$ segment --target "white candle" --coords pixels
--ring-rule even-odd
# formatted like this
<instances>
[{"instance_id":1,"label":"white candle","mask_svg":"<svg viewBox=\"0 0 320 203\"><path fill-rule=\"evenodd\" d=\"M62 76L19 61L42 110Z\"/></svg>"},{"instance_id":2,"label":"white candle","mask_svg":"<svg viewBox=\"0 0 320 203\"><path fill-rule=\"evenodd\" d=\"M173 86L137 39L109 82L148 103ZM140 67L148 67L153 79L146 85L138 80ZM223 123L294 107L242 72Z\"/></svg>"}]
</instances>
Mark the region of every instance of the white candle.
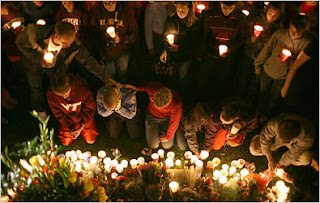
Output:
<instances>
[{"instance_id":1,"label":"white candle","mask_svg":"<svg viewBox=\"0 0 320 203\"><path fill-rule=\"evenodd\" d=\"M161 159L162 158L164 157L164 150L163 149L159 149L158 152L157 152Z\"/></svg>"},{"instance_id":2,"label":"white candle","mask_svg":"<svg viewBox=\"0 0 320 203\"><path fill-rule=\"evenodd\" d=\"M237 134L238 132L241 128L241 124L238 122L234 122L236 123L233 123L230 133L233 135Z\"/></svg>"},{"instance_id":3,"label":"white candle","mask_svg":"<svg viewBox=\"0 0 320 203\"><path fill-rule=\"evenodd\" d=\"M165 162L167 167L169 167L169 168L174 166L174 162L172 158L167 158Z\"/></svg>"},{"instance_id":4,"label":"white candle","mask_svg":"<svg viewBox=\"0 0 320 203\"><path fill-rule=\"evenodd\" d=\"M214 167L217 167L221 162L219 158L218 157L214 157L212 160Z\"/></svg>"},{"instance_id":5,"label":"white candle","mask_svg":"<svg viewBox=\"0 0 320 203\"><path fill-rule=\"evenodd\" d=\"M200 159L195 155L192 155L190 161L191 164L195 164L196 161Z\"/></svg>"},{"instance_id":6,"label":"white candle","mask_svg":"<svg viewBox=\"0 0 320 203\"><path fill-rule=\"evenodd\" d=\"M80 171L81 173L81 165L76 165L75 170L75 171L79 173Z\"/></svg>"},{"instance_id":7,"label":"white candle","mask_svg":"<svg viewBox=\"0 0 320 203\"><path fill-rule=\"evenodd\" d=\"M174 37L176 37L172 34L168 34L167 37L168 42L170 45L174 44Z\"/></svg>"},{"instance_id":8,"label":"white candle","mask_svg":"<svg viewBox=\"0 0 320 203\"><path fill-rule=\"evenodd\" d=\"M169 187L172 193L176 193L177 192L179 187L179 183L175 181L173 181L169 183Z\"/></svg>"},{"instance_id":9,"label":"white candle","mask_svg":"<svg viewBox=\"0 0 320 203\"><path fill-rule=\"evenodd\" d=\"M245 169L243 169L240 171L241 179L244 179L248 174L249 176L249 171L248 170L244 168Z\"/></svg>"},{"instance_id":10,"label":"white candle","mask_svg":"<svg viewBox=\"0 0 320 203\"><path fill-rule=\"evenodd\" d=\"M221 172L221 176L228 176L228 170L223 169L219 172Z\"/></svg>"},{"instance_id":11,"label":"white candle","mask_svg":"<svg viewBox=\"0 0 320 203\"><path fill-rule=\"evenodd\" d=\"M134 169L136 168L138 163L136 159L131 159L130 162L131 167Z\"/></svg>"},{"instance_id":12,"label":"white candle","mask_svg":"<svg viewBox=\"0 0 320 203\"><path fill-rule=\"evenodd\" d=\"M85 169L87 169L89 165L89 163L87 162L83 162L83 165Z\"/></svg>"},{"instance_id":13,"label":"white candle","mask_svg":"<svg viewBox=\"0 0 320 203\"><path fill-rule=\"evenodd\" d=\"M90 163L95 164L99 163L98 162L98 158L96 156L92 156L91 158L90 156Z\"/></svg>"},{"instance_id":14,"label":"white candle","mask_svg":"<svg viewBox=\"0 0 320 203\"><path fill-rule=\"evenodd\" d=\"M191 159L192 154L193 155L191 151L186 151L184 154L185 158L187 159Z\"/></svg>"},{"instance_id":15,"label":"white candle","mask_svg":"<svg viewBox=\"0 0 320 203\"><path fill-rule=\"evenodd\" d=\"M176 160L175 164L178 166L182 165L181 164L181 160L177 159L179 160Z\"/></svg>"},{"instance_id":16,"label":"white candle","mask_svg":"<svg viewBox=\"0 0 320 203\"><path fill-rule=\"evenodd\" d=\"M17 21L13 22L11 26L12 26L13 29L15 29L21 25L21 21Z\"/></svg>"},{"instance_id":17,"label":"white candle","mask_svg":"<svg viewBox=\"0 0 320 203\"><path fill-rule=\"evenodd\" d=\"M119 163L118 160L112 160L111 163L111 165L114 169L118 164Z\"/></svg>"},{"instance_id":18,"label":"white candle","mask_svg":"<svg viewBox=\"0 0 320 203\"><path fill-rule=\"evenodd\" d=\"M218 170L214 170L213 173L213 179L215 180L219 180L217 179L221 176L221 172Z\"/></svg>"},{"instance_id":19,"label":"white candle","mask_svg":"<svg viewBox=\"0 0 320 203\"><path fill-rule=\"evenodd\" d=\"M214 168L214 165L212 161L208 161L206 167L207 165L207 169L209 169L209 170Z\"/></svg>"},{"instance_id":20,"label":"white candle","mask_svg":"<svg viewBox=\"0 0 320 203\"><path fill-rule=\"evenodd\" d=\"M123 160L122 159L121 164L123 167L123 168L127 168L128 166L128 161L127 160Z\"/></svg>"},{"instance_id":21,"label":"white candle","mask_svg":"<svg viewBox=\"0 0 320 203\"><path fill-rule=\"evenodd\" d=\"M112 161L110 157L106 157L103 159L103 163L106 164L111 164L111 160Z\"/></svg>"},{"instance_id":22,"label":"white candle","mask_svg":"<svg viewBox=\"0 0 320 203\"><path fill-rule=\"evenodd\" d=\"M209 152L206 150L202 150L200 154L200 158L203 160L207 159L209 156Z\"/></svg>"},{"instance_id":23,"label":"white candle","mask_svg":"<svg viewBox=\"0 0 320 203\"><path fill-rule=\"evenodd\" d=\"M124 168L122 164L118 164L116 167L116 169L118 173L122 173Z\"/></svg>"},{"instance_id":24,"label":"white candle","mask_svg":"<svg viewBox=\"0 0 320 203\"><path fill-rule=\"evenodd\" d=\"M246 14L244 15L249 16L250 12L249 11L244 9L243 11L242 9L243 14Z\"/></svg>"},{"instance_id":25,"label":"white candle","mask_svg":"<svg viewBox=\"0 0 320 203\"><path fill-rule=\"evenodd\" d=\"M238 159L238 166L240 169L244 167L243 166L245 165L245 160L243 159Z\"/></svg>"},{"instance_id":26,"label":"white candle","mask_svg":"<svg viewBox=\"0 0 320 203\"><path fill-rule=\"evenodd\" d=\"M270 3L267 1L265 1L264 4L265 6L269 6Z\"/></svg>"},{"instance_id":27,"label":"white candle","mask_svg":"<svg viewBox=\"0 0 320 203\"><path fill-rule=\"evenodd\" d=\"M167 153L167 158L169 158L174 159L175 155L175 153L171 151Z\"/></svg>"},{"instance_id":28,"label":"white candle","mask_svg":"<svg viewBox=\"0 0 320 203\"><path fill-rule=\"evenodd\" d=\"M40 19L35 23L38 25L46 25L46 21L44 19Z\"/></svg>"},{"instance_id":29,"label":"white candle","mask_svg":"<svg viewBox=\"0 0 320 203\"><path fill-rule=\"evenodd\" d=\"M145 163L145 159L143 157L139 157L137 160L138 164L140 165L144 165Z\"/></svg>"},{"instance_id":30,"label":"white candle","mask_svg":"<svg viewBox=\"0 0 320 203\"><path fill-rule=\"evenodd\" d=\"M221 56L228 52L228 47L225 45L219 45L219 55Z\"/></svg>"},{"instance_id":31,"label":"white candle","mask_svg":"<svg viewBox=\"0 0 320 203\"><path fill-rule=\"evenodd\" d=\"M284 62L290 57L291 57L292 54L291 53L288 49L284 49L282 50L281 61Z\"/></svg>"},{"instance_id":32,"label":"white candle","mask_svg":"<svg viewBox=\"0 0 320 203\"><path fill-rule=\"evenodd\" d=\"M236 169L238 166L238 160L234 160L231 162L231 166L235 167Z\"/></svg>"},{"instance_id":33,"label":"white candle","mask_svg":"<svg viewBox=\"0 0 320 203\"><path fill-rule=\"evenodd\" d=\"M229 168L230 167L226 164L223 164L222 167L223 170L228 170Z\"/></svg>"},{"instance_id":34,"label":"white candle","mask_svg":"<svg viewBox=\"0 0 320 203\"><path fill-rule=\"evenodd\" d=\"M233 176L234 180L238 181L238 179L239 181L241 177L239 173L235 173Z\"/></svg>"},{"instance_id":35,"label":"white candle","mask_svg":"<svg viewBox=\"0 0 320 203\"><path fill-rule=\"evenodd\" d=\"M71 157L71 159L74 163L78 158L77 154L73 154Z\"/></svg>"},{"instance_id":36,"label":"white candle","mask_svg":"<svg viewBox=\"0 0 320 203\"><path fill-rule=\"evenodd\" d=\"M236 167L232 166L229 168L229 175L233 175L236 171L237 170Z\"/></svg>"},{"instance_id":37,"label":"white candle","mask_svg":"<svg viewBox=\"0 0 320 203\"><path fill-rule=\"evenodd\" d=\"M110 36L111 38L115 38L116 36L115 31L115 27L113 26L109 26L106 31Z\"/></svg>"},{"instance_id":38,"label":"white candle","mask_svg":"<svg viewBox=\"0 0 320 203\"><path fill-rule=\"evenodd\" d=\"M53 53L49 52L48 52L44 54L43 58L47 63L52 64L53 63L54 55Z\"/></svg>"},{"instance_id":39,"label":"white candle","mask_svg":"<svg viewBox=\"0 0 320 203\"><path fill-rule=\"evenodd\" d=\"M151 157L154 162L158 162L159 160L159 154L155 153L154 152L151 156Z\"/></svg>"},{"instance_id":40,"label":"white candle","mask_svg":"<svg viewBox=\"0 0 320 203\"><path fill-rule=\"evenodd\" d=\"M201 171L203 167L203 162L201 160L197 160L195 163L196 169Z\"/></svg>"},{"instance_id":41,"label":"white candle","mask_svg":"<svg viewBox=\"0 0 320 203\"><path fill-rule=\"evenodd\" d=\"M104 150L100 150L98 153L98 157L102 159L106 157L106 152Z\"/></svg>"},{"instance_id":42,"label":"white candle","mask_svg":"<svg viewBox=\"0 0 320 203\"><path fill-rule=\"evenodd\" d=\"M199 4L198 3L197 8L199 11L199 13L203 13L201 12L205 9L205 5L201 4Z\"/></svg>"},{"instance_id":43,"label":"white candle","mask_svg":"<svg viewBox=\"0 0 320 203\"><path fill-rule=\"evenodd\" d=\"M108 174L109 173L111 172L111 164L105 164L104 167L104 168Z\"/></svg>"},{"instance_id":44,"label":"white candle","mask_svg":"<svg viewBox=\"0 0 320 203\"><path fill-rule=\"evenodd\" d=\"M118 174L114 172L111 174L111 177L114 181L118 176Z\"/></svg>"},{"instance_id":45,"label":"white candle","mask_svg":"<svg viewBox=\"0 0 320 203\"><path fill-rule=\"evenodd\" d=\"M221 184L225 184L227 181L227 177L225 176L220 176L219 179L219 183Z\"/></svg>"}]
</instances>

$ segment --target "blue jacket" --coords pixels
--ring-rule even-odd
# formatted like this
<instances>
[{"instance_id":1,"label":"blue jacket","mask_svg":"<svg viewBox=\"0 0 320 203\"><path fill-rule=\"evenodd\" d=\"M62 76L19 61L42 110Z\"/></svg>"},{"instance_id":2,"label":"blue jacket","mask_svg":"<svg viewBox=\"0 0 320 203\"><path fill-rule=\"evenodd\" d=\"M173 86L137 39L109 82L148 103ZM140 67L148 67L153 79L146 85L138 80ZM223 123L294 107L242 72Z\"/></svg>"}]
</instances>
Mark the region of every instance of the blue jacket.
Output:
<instances>
[{"instance_id":1,"label":"blue jacket","mask_svg":"<svg viewBox=\"0 0 320 203\"><path fill-rule=\"evenodd\" d=\"M112 87L116 87L113 85L109 85L111 86L102 86L98 91L96 101L97 99L97 104L98 114L104 117L108 117L109 116L115 112L124 117L128 119L132 119L136 114L137 110L136 93L124 87L120 88L120 89L117 87L119 91L121 103L121 107L120 110L111 110L105 109L104 105L103 104L103 96L108 89Z\"/></svg>"}]
</instances>

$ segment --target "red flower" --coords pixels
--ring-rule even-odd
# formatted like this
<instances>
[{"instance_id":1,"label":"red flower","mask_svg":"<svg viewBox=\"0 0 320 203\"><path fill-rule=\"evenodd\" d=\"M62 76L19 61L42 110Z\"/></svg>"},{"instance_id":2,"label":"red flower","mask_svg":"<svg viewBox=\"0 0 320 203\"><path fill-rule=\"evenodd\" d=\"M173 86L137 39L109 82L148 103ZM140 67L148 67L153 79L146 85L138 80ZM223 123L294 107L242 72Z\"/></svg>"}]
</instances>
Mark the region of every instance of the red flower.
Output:
<instances>
[{"instance_id":1,"label":"red flower","mask_svg":"<svg viewBox=\"0 0 320 203\"><path fill-rule=\"evenodd\" d=\"M51 159L51 164L53 164L57 161L57 157L56 156L52 156Z\"/></svg>"},{"instance_id":2,"label":"red flower","mask_svg":"<svg viewBox=\"0 0 320 203\"><path fill-rule=\"evenodd\" d=\"M48 173L48 167L46 166L44 166L43 169L44 172Z\"/></svg>"},{"instance_id":3,"label":"red flower","mask_svg":"<svg viewBox=\"0 0 320 203\"><path fill-rule=\"evenodd\" d=\"M83 174L79 172L74 172L77 173L78 177L82 177L83 175Z\"/></svg>"},{"instance_id":4,"label":"red flower","mask_svg":"<svg viewBox=\"0 0 320 203\"><path fill-rule=\"evenodd\" d=\"M46 184L43 186L48 189L50 187L48 186L50 185Z\"/></svg>"}]
</instances>

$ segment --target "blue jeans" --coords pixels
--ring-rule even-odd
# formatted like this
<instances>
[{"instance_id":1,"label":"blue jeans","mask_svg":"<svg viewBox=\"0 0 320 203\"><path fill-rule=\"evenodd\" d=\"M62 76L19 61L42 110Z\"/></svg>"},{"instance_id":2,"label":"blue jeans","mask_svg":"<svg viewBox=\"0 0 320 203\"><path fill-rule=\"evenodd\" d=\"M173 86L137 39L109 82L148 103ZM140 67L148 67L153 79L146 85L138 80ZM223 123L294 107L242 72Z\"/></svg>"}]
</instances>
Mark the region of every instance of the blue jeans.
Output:
<instances>
[{"instance_id":1,"label":"blue jeans","mask_svg":"<svg viewBox=\"0 0 320 203\"><path fill-rule=\"evenodd\" d=\"M170 119L170 117L163 118L159 118L152 115L147 111L145 119L146 131L146 136L147 144L150 148L155 149L159 148L160 143L164 149L170 149L174 144L174 138L166 142L160 142L160 136L161 131L162 131L166 132L168 128ZM179 132L180 125L175 136L177 140L177 144L181 151L182 150L186 150L188 146L187 143L186 138L185 138L183 133L181 133L181 129Z\"/></svg>"},{"instance_id":2,"label":"blue jeans","mask_svg":"<svg viewBox=\"0 0 320 203\"><path fill-rule=\"evenodd\" d=\"M189 87L190 83L191 85L189 78L188 78L190 70L193 60L192 59L179 63L177 63L176 67L177 71L178 81L177 80L178 85L178 89L180 94L184 96L186 96L190 90Z\"/></svg>"},{"instance_id":3,"label":"blue jeans","mask_svg":"<svg viewBox=\"0 0 320 203\"><path fill-rule=\"evenodd\" d=\"M104 62L105 64L104 68L106 69L111 78L121 83L125 83L127 79L127 72L129 61L129 57L130 53L129 49L125 50L119 55L119 56L111 58L111 57L106 59Z\"/></svg>"}]
</instances>

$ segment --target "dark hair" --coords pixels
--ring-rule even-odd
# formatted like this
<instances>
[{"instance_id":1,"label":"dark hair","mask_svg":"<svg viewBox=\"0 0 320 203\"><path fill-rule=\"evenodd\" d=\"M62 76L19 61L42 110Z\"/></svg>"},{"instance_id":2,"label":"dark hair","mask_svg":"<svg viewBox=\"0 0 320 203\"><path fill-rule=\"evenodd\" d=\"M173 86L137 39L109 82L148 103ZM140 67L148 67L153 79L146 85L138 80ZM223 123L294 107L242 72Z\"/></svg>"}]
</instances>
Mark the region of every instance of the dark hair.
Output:
<instances>
[{"instance_id":1,"label":"dark hair","mask_svg":"<svg viewBox=\"0 0 320 203\"><path fill-rule=\"evenodd\" d=\"M66 93L69 89L71 86L71 78L68 74L64 73L57 73L53 78L51 81L51 87L54 92L59 93Z\"/></svg>"},{"instance_id":2,"label":"dark hair","mask_svg":"<svg viewBox=\"0 0 320 203\"><path fill-rule=\"evenodd\" d=\"M233 119L235 119L240 116L240 109L238 104L234 102L230 102L232 103L229 103L223 106L221 110L221 115L224 120L229 121Z\"/></svg>"},{"instance_id":3,"label":"dark hair","mask_svg":"<svg viewBox=\"0 0 320 203\"><path fill-rule=\"evenodd\" d=\"M291 119L288 119L281 121L278 126L277 130L278 134L283 141L286 142L290 142L293 138L298 137L301 131L301 124L296 120Z\"/></svg>"},{"instance_id":4,"label":"dark hair","mask_svg":"<svg viewBox=\"0 0 320 203\"><path fill-rule=\"evenodd\" d=\"M191 27L196 21L197 19L195 14L194 3L193 1L175 1L174 3L175 7L178 3L179 4L188 6L189 10L188 14L186 18L187 18L187 27Z\"/></svg>"},{"instance_id":5,"label":"dark hair","mask_svg":"<svg viewBox=\"0 0 320 203\"><path fill-rule=\"evenodd\" d=\"M75 34L75 30L74 26L70 23L65 21L61 22L56 23L55 28L55 33L59 35L60 36L73 36Z\"/></svg>"},{"instance_id":6,"label":"dark hair","mask_svg":"<svg viewBox=\"0 0 320 203\"><path fill-rule=\"evenodd\" d=\"M219 1L222 3L228 6L230 6L234 5L239 1Z\"/></svg>"},{"instance_id":7,"label":"dark hair","mask_svg":"<svg viewBox=\"0 0 320 203\"><path fill-rule=\"evenodd\" d=\"M188 130L193 128L196 132L201 130L202 127L208 124L211 112L212 112L208 104L206 103L198 103L193 107L188 109L184 112L182 122L184 130Z\"/></svg>"},{"instance_id":8,"label":"dark hair","mask_svg":"<svg viewBox=\"0 0 320 203\"><path fill-rule=\"evenodd\" d=\"M306 30L308 26L307 19L305 16L301 15L297 15L295 18L290 21L289 25L291 25L291 24L295 26L298 31L301 30Z\"/></svg>"}]
</instances>

